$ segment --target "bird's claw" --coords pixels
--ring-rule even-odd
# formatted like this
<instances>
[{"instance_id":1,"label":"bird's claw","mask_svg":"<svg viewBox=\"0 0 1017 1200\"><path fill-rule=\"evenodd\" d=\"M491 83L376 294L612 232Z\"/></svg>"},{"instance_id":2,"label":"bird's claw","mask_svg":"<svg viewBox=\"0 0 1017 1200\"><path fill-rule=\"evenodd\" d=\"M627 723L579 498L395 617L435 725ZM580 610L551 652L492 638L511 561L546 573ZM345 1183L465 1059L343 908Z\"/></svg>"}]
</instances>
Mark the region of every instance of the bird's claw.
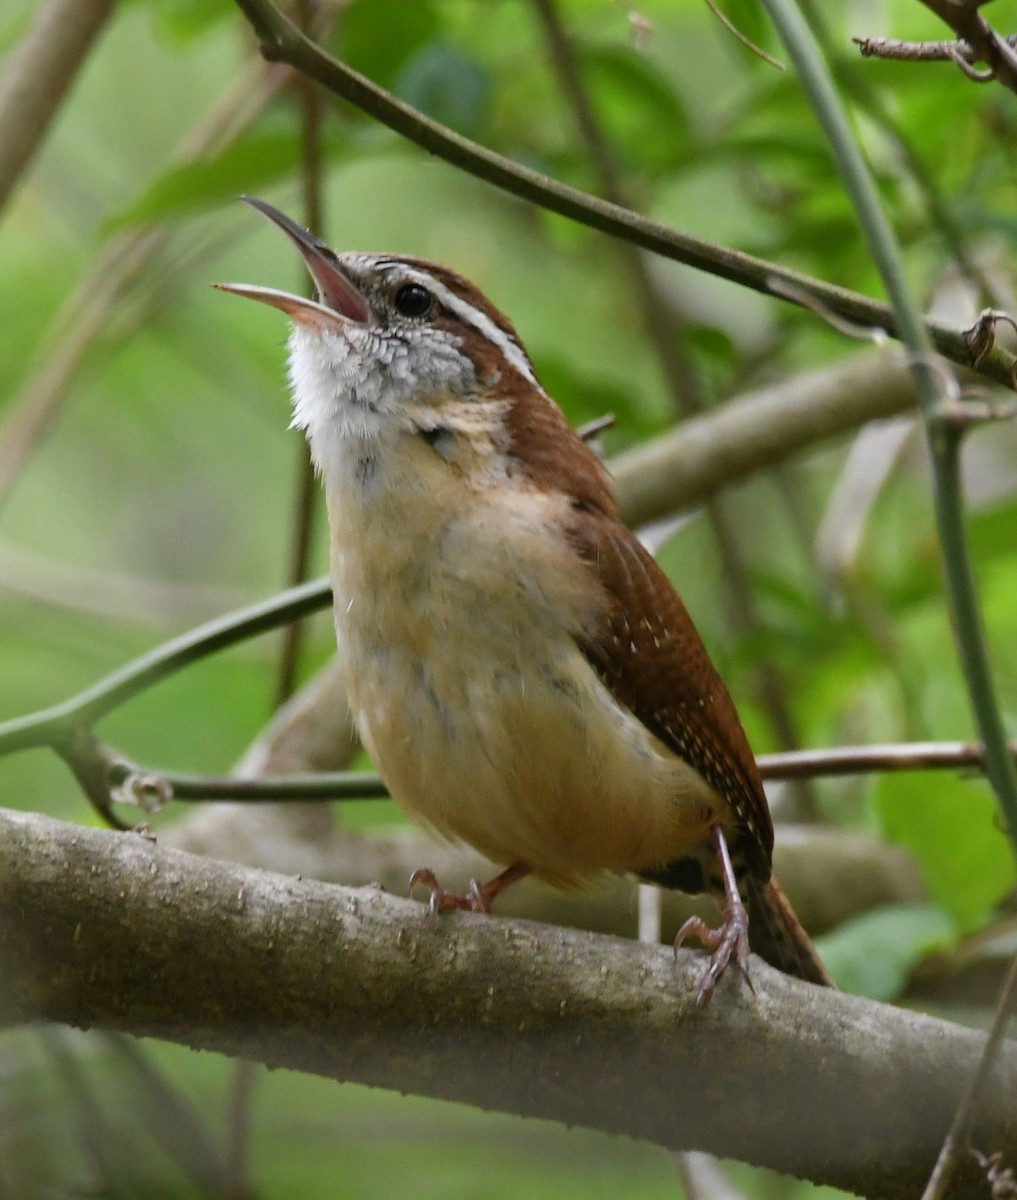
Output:
<instances>
[{"instance_id":1,"label":"bird's claw","mask_svg":"<svg viewBox=\"0 0 1017 1200\"><path fill-rule=\"evenodd\" d=\"M472 879L465 895L448 891L442 887L433 871L427 868L421 868L414 871L408 882L408 893L412 895L413 890L419 885L426 886L430 892L428 906L430 917L437 917L443 910L458 910L479 913L488 913L491 908L490 899L485 889Z\"/></svg>"},{"instance_id":2,"label":"bird's claw","mask_svg":"<svg viewBox=\"0 0 1017 1200\"><path fill-rule=\"evenodd\" d=\"M690 917L679 930L674 943L675 954L687 939L696 938L712 952L710 962L701 980L696 999L696 1006L703 1009L709 1004L718 981L733 960L753 992L754 990L747 968L749 949L747 913L740 899L736 902L726 901L721 924L713 929L699 916Z\"/></svg>"}]
</instances>

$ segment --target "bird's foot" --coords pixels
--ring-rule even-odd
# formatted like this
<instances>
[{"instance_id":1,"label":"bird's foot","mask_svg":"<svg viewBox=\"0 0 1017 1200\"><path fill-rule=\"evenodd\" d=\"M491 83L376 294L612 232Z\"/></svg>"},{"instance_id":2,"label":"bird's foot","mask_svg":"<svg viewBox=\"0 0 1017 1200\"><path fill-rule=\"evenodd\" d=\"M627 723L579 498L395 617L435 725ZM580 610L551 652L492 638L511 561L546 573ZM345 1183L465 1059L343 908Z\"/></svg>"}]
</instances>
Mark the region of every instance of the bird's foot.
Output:
<instances>
[{"instance_id":1,"label":"bird's foot","mask_svg":"<svg viewBox=\"0 0 1017 1200\"><path fill-rule=\"evenodd\" d=\"M414 871L409 880L408 891L410 895L419 884L425 886L430 890L429 911L431 916L436 916L443 911L453 909L474 912L490 912L490 900L476 880L471 880L469 888L465 895L448 891L441 886L433 871L427 868L422 868Z\"/></svg>"},{"instance_id":2,"label":"bird's foot","mask_svg":"<svg viewBox=\"0 0 1017 1200\"><path fill-rule=\"evenodd\" d=\"M529 873L530 868L523 864L515 864L487 883L482 885L473 878L465 895L448 891L442 888L434 872L427 868L417 869L410 877L408 888L410 895L418 885L424 885L430 890L429 913L433 918L443 911L453 909L478 913L489 913L494 899L509 886Z\"/></svg>"},{"instance_id":3,"label":"bird's foot","mask_svg":"<svg viewBox=\"0 0 1017 1200\"><path fill-rule=\"evenodd\" d=\"M675 954L687 939L696 938L712 952L709 965L701 980L696 999L697 1007L704 1008L709 1004L717 982L733 960L752 989L752 983L747 968L749 945L748 933L749 925L747 912L739 896L729 896L725 899L721 924L713 929L699 916L690 917L679 930L674 943Z\"/></svg>"}]
</instances>

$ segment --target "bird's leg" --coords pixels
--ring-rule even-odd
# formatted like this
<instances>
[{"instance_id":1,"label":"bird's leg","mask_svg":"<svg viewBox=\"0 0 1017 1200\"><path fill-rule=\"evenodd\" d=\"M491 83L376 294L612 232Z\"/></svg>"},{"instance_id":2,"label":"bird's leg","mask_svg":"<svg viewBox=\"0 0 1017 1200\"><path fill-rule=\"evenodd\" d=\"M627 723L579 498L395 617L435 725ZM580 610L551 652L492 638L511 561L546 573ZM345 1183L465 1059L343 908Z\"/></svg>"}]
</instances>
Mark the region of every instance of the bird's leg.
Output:
<instances>
[{"instance_id":1,"label":"bird's leg","mask_svg":"<svg viewBox=\"0 0 1017 1200\"><path fill-rule=\"evenodd\" d=\"M480 885L475 879L471 880L467 893L463 895L447 891L441 886L432 870L424 868L414 871L409 880L408 889L410 894L419 883L430 889L429 912L432 917L447 909L456 909L478 913L488 913L495 898L510 886L530 873L531 868L522 862L511 866L486 884Z\"/></svg>"},{"instance_id":2,"label":"bird's leg","mask_svg":"<svg viewBox=\"0 0 1017 1200\"><path fill-rule=\"evenodd\" d=\"M714 929L709 927L701 917L695 916L688 919L679 930L674 943L675 953L689 937L696 937L712 952L709 965L701 981L697 995L696 1005L703 1008L709 1003L717 982L733 958L751 988L752 984L746 967L749 950L748 931L748 915L740 895L726 839L720 825L716 825L711 832L711 839L722 867L725 895L720 926Z\"/></svg>"}]
</instances>

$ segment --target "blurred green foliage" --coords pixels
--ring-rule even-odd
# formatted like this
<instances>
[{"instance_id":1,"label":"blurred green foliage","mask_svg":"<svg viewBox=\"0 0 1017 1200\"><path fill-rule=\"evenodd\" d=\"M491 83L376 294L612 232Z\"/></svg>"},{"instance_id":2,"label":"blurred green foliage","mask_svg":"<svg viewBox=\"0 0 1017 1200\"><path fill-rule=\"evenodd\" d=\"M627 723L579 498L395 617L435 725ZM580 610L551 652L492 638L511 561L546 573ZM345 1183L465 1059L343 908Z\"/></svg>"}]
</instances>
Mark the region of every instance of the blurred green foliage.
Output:
<instances>
[{"instance_id":1,"label":"blurred green foliage","mask_svg":"<svg viewBox=\"0 0 1017 1200\"><path fill-rule=\"evenodd\" d=\"M174 632L282 585L291 532L299 436L288 431L281 319L209 289L218 278L296 286L300 273L286 245L231 197L258 190L300 216L300 98L291 87L241 120L258 75L251 36L228 0L135 0L119 7L0 228L0 423L38 403L42 367L66 355L84 320L99 313L46 430L0 510L0 720L58 700ZM735 695L757 750L775 747L772 716L758 699L755 665L764 657L780 667L803 743L815 746L973 735L944 608L923 451L914 436L856 527L839 530L844 565L832 576L817 567L814 538L847 465L845 447L826 447L726 498L762 621L753 632L732 625L715 547L704 520L688 522L662 552ZM658 218L864 292L879 290L847 200L793 76L775 71L731 39L698 0L650 0L633 8L606 0L570 0L561 7L601 124L634 205ZM323 141L326 238L339 245L412 253L454 264L512 316L548 386L576 423L614 411L608 451L663 431L675 415L617 248L600 236L529 208L425 156L342 103L328 104ZM283 1074L257 1084L253 1125L253 1186L264 1196L640 1196L675 1195L671 1168L656 1149ZM938 39L944 32L919 3L891 0L877 29L871 5L806 6L822 18L861 138L876 168L920 296L960 320L986 302L960 276L923 184L899 150L904 139L1001 303L1013 297L1014 106L1002 89L975 87L950 65L918 67L857 58L850 35ZM596 189L597 181L527 0L352 0L323 33L324 42L359 70L468 135L569 182ZM885 999L898 995L917 959L993 922L1015 872L983 781L930 772L817 786L825 819L878 832L917 855L931 905L865 915L828 937L825 947L844 985ZM663 302L681 315L681 344L711 404L745 388L857 352L812 315L661 260L647 264ZM266 638L198 665L113 715L101 731L142 762L224 772L271 713L278 639ZM966 449L972 540L1007 725L1017 733L1017 495L1012 428L972 434ZM0 1101L8 1150L39 1125L61 1131L50 1165L63 1181L95 1174L82 1158L81 1111L26 1034L0 1040ZM79 792L55 762L38 752L0 761L0 802L91 821ZM231 1064L152 1046L222 1142ZM727 0L725 12L770 54L781 50L753 0ZM124 1194L192 1195L168 1165L130 1177ZM746 1195L789 1199L823 1194L808 1186L741 1172ZM0 53L18 45L36 4L10 0L0 18ZM300 669L305 677L329 656L332 632L325 619L312 622ZM112 1068L101 1048L74 1043L97 1093ZM106 1114L136 1151L149 1133L129 1127L129 1091ZM141 264L106 301L128 246ZM363 806L357 820L398 820L391 806ZM199 126L211 131L206 152L188 151ZM320 520L312 567L325 570ZM1007 29L1004 3L991 16Z\"/></svg>"}]
</instances>

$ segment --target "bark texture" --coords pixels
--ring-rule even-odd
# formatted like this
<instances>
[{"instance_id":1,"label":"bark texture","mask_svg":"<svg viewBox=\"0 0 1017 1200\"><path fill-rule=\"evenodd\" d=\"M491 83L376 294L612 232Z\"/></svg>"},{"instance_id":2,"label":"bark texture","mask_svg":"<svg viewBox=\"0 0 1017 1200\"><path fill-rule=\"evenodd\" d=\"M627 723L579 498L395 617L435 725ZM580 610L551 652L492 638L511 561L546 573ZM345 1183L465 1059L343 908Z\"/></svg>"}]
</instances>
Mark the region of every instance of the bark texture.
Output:
<instances>
[{"instance_id":1,"label":"bark texture","mask_svg":"<svg viewBox=\"0 0 1017 1200\"><path fill-rule=\"evenodd\" d=\"M705 1013L692 1005L704 958L616 939L508 919L452 914L434 924L424 921L421 906L374 889L349 889L272 874L167 849L142 836L86 829L34 814L0 813L0 1021L50 1020L152 1036L318 1074L637 1136L673 1149L700 1148L889 1200L918 1195L978 1054L981 1036L931 1018L797 983L752 960L753 994L732 971ZM1017 1157L1017 1048L1006 1048L974 1123L977 1148ZM949 1196L977 1198L983 1183L966 1166Z\"/></svg>"}]
</instances>

